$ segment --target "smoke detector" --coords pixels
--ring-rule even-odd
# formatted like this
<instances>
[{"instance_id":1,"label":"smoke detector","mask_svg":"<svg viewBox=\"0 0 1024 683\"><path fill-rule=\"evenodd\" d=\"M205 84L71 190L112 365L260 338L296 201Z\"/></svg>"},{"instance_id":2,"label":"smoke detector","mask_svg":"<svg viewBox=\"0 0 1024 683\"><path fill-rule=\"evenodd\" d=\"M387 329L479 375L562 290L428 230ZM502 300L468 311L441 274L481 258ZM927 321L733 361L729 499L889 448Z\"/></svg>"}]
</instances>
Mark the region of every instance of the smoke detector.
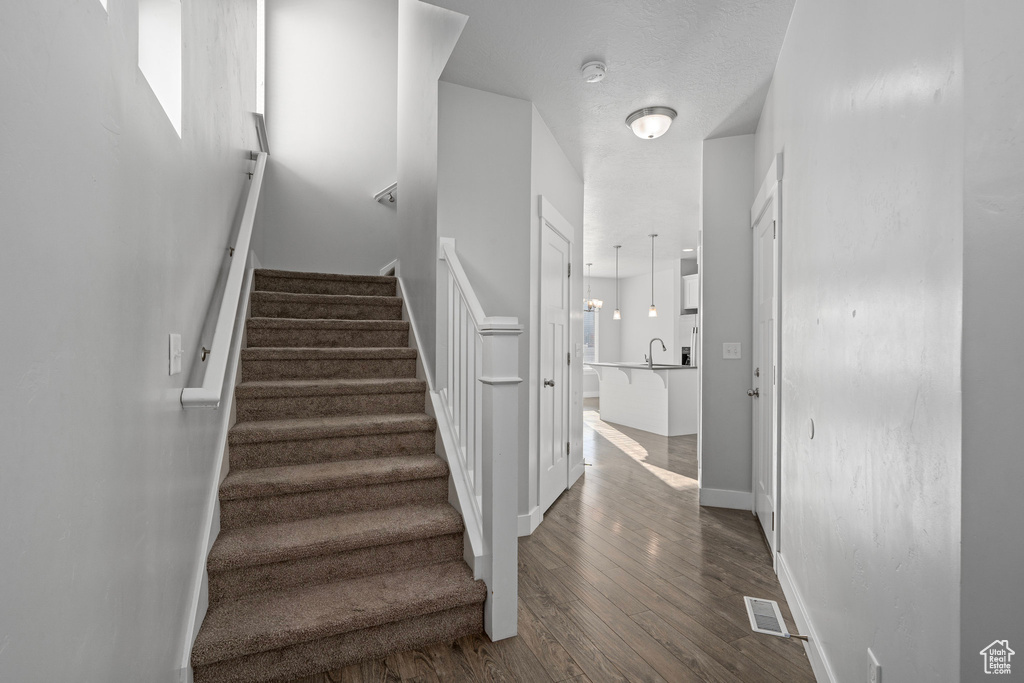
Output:
<instances>
[{"instance_id":1,"label":"smoke detector","mask_svg":"<svg viewBox=\"0 0 1024 683\"><path fill-rule=\"evenodd\" d=\"M597 61L592 61L584 64L581 68L581 72L586 83L595 83L600 81L605 77L606 71L606 66L603 62Z\"/></svg>"}]
</instances>

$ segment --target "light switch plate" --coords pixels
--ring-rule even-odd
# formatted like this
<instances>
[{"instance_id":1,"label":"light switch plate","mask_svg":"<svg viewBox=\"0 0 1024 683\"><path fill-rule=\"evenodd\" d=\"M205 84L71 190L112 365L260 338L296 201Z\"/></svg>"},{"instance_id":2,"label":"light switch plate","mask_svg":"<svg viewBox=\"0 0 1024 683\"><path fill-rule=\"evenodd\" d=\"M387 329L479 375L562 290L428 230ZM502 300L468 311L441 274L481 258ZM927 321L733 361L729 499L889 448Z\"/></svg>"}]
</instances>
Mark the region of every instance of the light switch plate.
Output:
<instances>
[{"instance_id":1,"label":"light switch plate","mask_svg":"<svg viewBox=\"0 0 1024 683\"><path fill-rule=\"evenodd\" d=\"M723 343L722 348L723 346L722 355L723 359L741 359L741 343Z\"/></svg>"},{"instance_id":2,"label":"light switch plate","mask_svg":"<svg viewBox=\"0 0 1024 683\"><path fill-rule=\"evenodd\" d=\"M182 362L181 334L170 333L169 338L169 375L181 374Z\"/></svg>"}]
</instances>

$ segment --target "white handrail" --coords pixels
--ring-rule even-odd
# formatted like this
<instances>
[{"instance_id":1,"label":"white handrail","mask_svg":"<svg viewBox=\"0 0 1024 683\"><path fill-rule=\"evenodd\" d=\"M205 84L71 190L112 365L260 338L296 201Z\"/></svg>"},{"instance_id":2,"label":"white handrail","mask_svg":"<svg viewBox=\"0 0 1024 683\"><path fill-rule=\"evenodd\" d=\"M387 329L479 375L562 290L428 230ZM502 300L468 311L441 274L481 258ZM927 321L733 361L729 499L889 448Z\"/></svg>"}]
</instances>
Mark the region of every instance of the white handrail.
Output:
<instances>
[{"instance_id":1,"label":"white handrail","mask_svg":"<svg viewBox=\"0 0 1024 683\"><path fill-rule=\"evenodd\" d=\"M267 152L260 152L257 156L235 245L231 251L231 262L209 352L201 386L183 388L180 399L183 408L218 408L221 401L222 388L225 377L235 316L241 295L247 257L249 250L255 217L268 156Z\"/></svg>"},{"instance_id":2,"label":"white handrail","mask_svg":"<svg viewBox=\"0 0 1024 683\"><path fill-rule=\"evenodd\" d=\"M471 286L455 250L454 241L449 239L441 239L441 259L447 263L452 277L451 281L458 289L465 302L475 327L480 331L489 330L507 330L517 334L522 332L522 328L519 324L517 317L489 317L485 315L477 297Z\"/></svg>"},{"instance_id":3,"label":"white handrail","mask_svg":"<svg viewBox=\"0 0 1024 683\"><path fill-rule=\"evenodd\" d=\"M458 258L453 240L441 239L439 258L447 264L447 298L439 304L447 336L446 370L443 389L436 394L439 398L438 424L463 513L467 520L467 529L479 528L481 533L480 556L475 558L474 572L483 578L489 590L485 607L485 630L493 641L516 635L518 602L517 519L518 445L518 384L522 381L518 374L518 337L523 330L516 317L487 317Z\"/></svg>"}]
</instances>

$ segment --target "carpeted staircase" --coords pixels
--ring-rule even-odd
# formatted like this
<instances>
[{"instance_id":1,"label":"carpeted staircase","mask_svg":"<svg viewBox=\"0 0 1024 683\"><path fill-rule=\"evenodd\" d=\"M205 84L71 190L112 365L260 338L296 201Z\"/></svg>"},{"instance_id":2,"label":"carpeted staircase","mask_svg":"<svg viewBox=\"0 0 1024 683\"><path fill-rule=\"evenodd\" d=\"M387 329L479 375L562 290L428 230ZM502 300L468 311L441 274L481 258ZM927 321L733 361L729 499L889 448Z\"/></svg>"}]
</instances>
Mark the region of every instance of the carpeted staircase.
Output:
<instances>
[{"instance_id":1,"label":"carpeted staircase","mask_svg":"<svg viewBox=\"0 0 1024 683\"><path fill-rule=\"evenodd\" d=\"M360 660L482 632L485 589L463 561L463 521L448 503L448 468L435 453L435 421L424 413L426 385L416 378L416 350L409 347L409 324L403 320L394 277L350 276L257 270L235 402L237 422L229 434L230 471L220 489L221 531L208 557L209 609L192 651L195 683L284 681L338 668Z\"/></svg>"}]
</instances>

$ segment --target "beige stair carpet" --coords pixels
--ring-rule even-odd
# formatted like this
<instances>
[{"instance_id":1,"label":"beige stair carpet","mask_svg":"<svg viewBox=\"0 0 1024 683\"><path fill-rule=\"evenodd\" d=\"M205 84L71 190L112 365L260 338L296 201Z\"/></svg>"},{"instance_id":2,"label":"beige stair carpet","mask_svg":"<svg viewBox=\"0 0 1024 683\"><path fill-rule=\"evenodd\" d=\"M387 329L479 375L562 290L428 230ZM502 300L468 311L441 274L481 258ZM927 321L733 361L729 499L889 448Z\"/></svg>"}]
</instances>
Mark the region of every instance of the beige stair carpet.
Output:
<instances>
[{"instance_id":1,"label":"beige stair carpet","mask_svg":"<svg viewBox=\"0 0 1024 683\"><path fill-rule=\"evenodd\" d=\"M340 668L358 661L482 632L485 589L462 560L464 523L448 502L448 466L434 452L436 422L425 413L426 385L416 378L416 350L408 347L409 324L401 320L402 302L396 295L396 278L256 270L240 378L234 397L237 422L228 435L230 471L220 488L221 531L207 559L210 606L191 653L196 683L252 683L283 681Z\"/></svg>"}]
</instances>

